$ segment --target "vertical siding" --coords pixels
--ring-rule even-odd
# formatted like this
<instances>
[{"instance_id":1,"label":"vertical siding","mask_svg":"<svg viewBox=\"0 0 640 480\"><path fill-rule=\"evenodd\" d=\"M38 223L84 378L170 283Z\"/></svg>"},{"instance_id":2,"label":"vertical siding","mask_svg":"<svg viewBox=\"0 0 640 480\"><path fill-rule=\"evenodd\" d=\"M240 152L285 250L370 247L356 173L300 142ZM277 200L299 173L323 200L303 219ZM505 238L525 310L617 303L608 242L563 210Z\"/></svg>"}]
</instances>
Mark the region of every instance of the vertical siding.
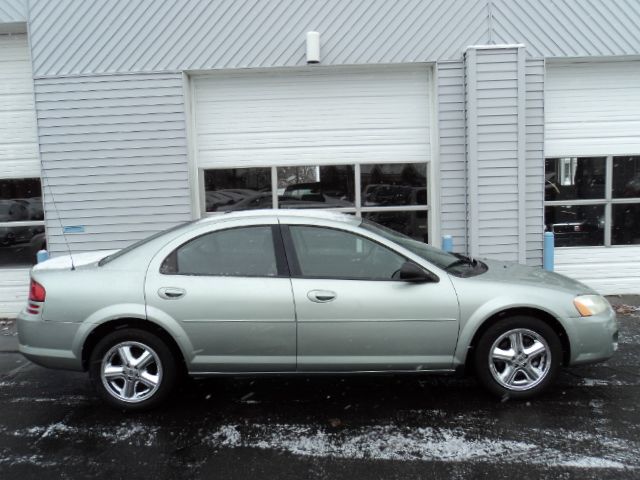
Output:
<instances>
[{"instance_id":1,"label":"vertical siding","mask_svg":"<svg viewBox=\"0 0 640 480\"><path fill-rule=\"evenodd\" d=\"M84 233L68 233L66 237L73 252L92 250L119 248L191 217L182 79L181 74L138 74L47 79L36 80L35 88L43 174L46 222L49 248L54 254L66 251L61 226L84 226Z\"/></svg>"},{"instance_id":2,"label":"vertical siding","mask_svg":"<svg viewBox=\"0 0 640 480\"><path fill-rule=\"evenodd\" d=\"M472 254L512 261L519 261L519 209L518 172L519 141L518 74L518 48L497 48L493 49L470 49L466 54L467 124L472 130L468 136L467 147L469 167L468 182L470 210L470 223L469 246Z\"/></svg>"},{"instance_id":3,"label":"vertical siding","mask_svg":"<svg viewBox=\"0 0 640 480\"><path fill-rule=\"evenodd\" d=\"M323 65L420 62L459 58L464 46L488 42L488 24L486 0L361 0L357 1L337 0L314 1L310 0L192 0L188 2L164 0L31 0L30 15L34 69L37 76L85 73L164 71L305 65L305 33L311 30L319 30L321 41L321 61Z\"/></svg>"},{"instance_id":4,"label":"vertical siding","mask_svg":"<svg viewBox=\"0 0 640 480\"><path fill-rule=\"evenodd\" d=\"M441 233L452 235L455 251L465 252L467 247L466 163L465 150L465 88L464 65L462 61L438 63L436 73L438 96L437 103L439 122L440 202Z\"/></svg>"},{"instance_id":5,"label":"vertical siding","mask_svg":"<svg viewBox=\"0 0 640 480\"><path fill-rule=\"evenodd\" d=\"M543 59L528 59L526 64L526 200L527 258L527 265L542 266L544 221L544 209L543 205L544 197L544 87L545 67Z\"/></svg>"}]
</instances>

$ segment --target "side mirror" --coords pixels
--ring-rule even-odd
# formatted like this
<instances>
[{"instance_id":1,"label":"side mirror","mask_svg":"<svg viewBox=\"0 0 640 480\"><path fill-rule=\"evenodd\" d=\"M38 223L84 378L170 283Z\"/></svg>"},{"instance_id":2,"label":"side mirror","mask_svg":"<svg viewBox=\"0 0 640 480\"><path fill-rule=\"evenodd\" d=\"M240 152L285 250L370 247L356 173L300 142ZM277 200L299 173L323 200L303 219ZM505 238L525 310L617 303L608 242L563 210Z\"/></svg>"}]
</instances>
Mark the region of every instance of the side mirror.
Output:
<instances>
[{"instance_id":1,"label":"side mirror","mask_svg":"<svg viewBox=\"0 0 640 480\"><path fill-rule=\"evenodd\" d=\"M403 281L415 283L438 282L439 278L435 275L430 272L424 270L420 267L414 263L410 262L405 262L402 266L399 273L399 279Z\"/></svg>"}]
</instances>

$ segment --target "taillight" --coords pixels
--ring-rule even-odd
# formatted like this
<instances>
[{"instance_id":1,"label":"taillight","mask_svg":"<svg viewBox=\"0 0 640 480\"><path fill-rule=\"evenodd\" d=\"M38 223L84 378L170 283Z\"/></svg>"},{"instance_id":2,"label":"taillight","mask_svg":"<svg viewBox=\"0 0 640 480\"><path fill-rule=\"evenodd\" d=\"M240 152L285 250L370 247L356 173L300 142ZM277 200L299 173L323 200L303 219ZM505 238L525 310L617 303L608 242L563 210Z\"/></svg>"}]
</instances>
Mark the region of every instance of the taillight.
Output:
<instances>
[{"instance_id":1,"label":"taillight","mask_svg":"<svg viewBox=\"0 0 640 480\"><path fill-rule=\"evenodd\" d=\"M45 302L46 292L43 286L34 280L32 278L30 285L29 297L29 301L38 302Z\"/></svg>"}]
</instances>

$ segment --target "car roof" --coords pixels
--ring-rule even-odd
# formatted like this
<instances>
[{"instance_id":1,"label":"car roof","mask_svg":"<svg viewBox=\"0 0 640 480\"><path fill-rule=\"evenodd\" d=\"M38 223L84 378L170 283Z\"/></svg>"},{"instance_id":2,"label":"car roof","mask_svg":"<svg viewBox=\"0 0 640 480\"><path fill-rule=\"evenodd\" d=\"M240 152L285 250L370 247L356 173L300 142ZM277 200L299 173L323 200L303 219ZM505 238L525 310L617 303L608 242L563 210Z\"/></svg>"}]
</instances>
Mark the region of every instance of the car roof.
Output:
<instances>
[{"instance_id":1,"label":"car roof","mask_svg":"<svg viewBox=\"0 0 640 480\"><path fill-rule=\"evenodd\" d=\"M245 219L271 217L275 217L282 220L289 219L305 219L310 221L319 220L338 222L353 225L358 225L362 220L354 215L337 212L312 209L257 209L255 210L234 211L206 217L197 221L196 224L204 224L221 222L239 219Z\"/></svg>"}]
</instances>

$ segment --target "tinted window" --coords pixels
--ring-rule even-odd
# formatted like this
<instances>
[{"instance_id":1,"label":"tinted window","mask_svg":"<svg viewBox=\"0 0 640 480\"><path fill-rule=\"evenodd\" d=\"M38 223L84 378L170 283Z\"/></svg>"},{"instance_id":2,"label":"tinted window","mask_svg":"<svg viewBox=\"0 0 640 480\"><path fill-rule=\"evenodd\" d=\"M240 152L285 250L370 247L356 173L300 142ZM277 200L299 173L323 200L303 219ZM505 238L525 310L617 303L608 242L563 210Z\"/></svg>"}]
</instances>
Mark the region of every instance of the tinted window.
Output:
<instances>
[{"instance_id":1,"label":"tinted window","mask_svg":"<svg viewBox=\"0 0 640 480\"><path fill-rule=\"evenodd\" d=\"M378 206L427 205L426 163L399 163L397 164L361 164L361 186L362 206L369 207Z\"/></svg>"},{"instance_id":2,"label":"tinted window","mask_svg":"<svg viewBox=\"0 0 640 480\"><path fill-rule=\"evenodd\" d=\"M564 205L560 206L545 206L545 221L547 230L555 233L555 244L557 247L580 246L591 246L604 245L604 233L605 211L604 205Z\"/></svg>"},{"instance_id":3,"label":"tinted window","mask_svg":"<svg viewBox=\"0 0 640 480\"><path fill-rule=\"evenodd\" d=\"M605 181L606 157L569 157L565 158L550 158L545 160L545 201L605 198Z\"/></svg>"},{"instance_id":4,"label":"tinted window","mask_svg":"<svg viewBox=\"0 0 640 480\"><path fill-rule=\"evenodd\" d=\"M234 276L277 276L278 273L271 226L257 226L219 231L200 236L188 242L177 249L162 263L161 272L167 274Z\"/></svg>"},{"instance_id":5,"label":"tinted window","mask_svg":"<svg viewBox=\"0 0 640 480\"><path fill-rule=\"evenodd\" d=\"M640 155L633 157L613 157L613 198L630 198L635 197L640 198Z\"/></svg>"},{"instance_id":6,"label":"tinted window","mask_svg":"<svg viewBox=\"0 0 640 480\"><path fill-rule=\"evenodd\" d=\"M272 199L271 188L271 168L245 168L243 169L213 169L204 171L205 197L206 212L245 210L264 208L271 208Z\"/></svg>"},{"instance_id":7,"label":"tinted window","mask_svg":"<svg viewBox=\"0 0 640 480\"><path fill-rule=\"evenodd\" d=\"M350 165L332 165L328 166L306 166L278 167L279 208L348 208L354 206L354 168Z\"/></svg>"},{"instance_id":8,"label":"tinted window","mask_svg":"<svg viewBox=\"0 0 640 480\"><path fill-rule=\"evenodd\" d=\"M302 276L311 277L372 280L390 280L401 267L405 260L402 256L376 243L365 238L348 232L320 227L298 226L291 226L290 231L298 259Z\"/></svg>"}]
</instances>

